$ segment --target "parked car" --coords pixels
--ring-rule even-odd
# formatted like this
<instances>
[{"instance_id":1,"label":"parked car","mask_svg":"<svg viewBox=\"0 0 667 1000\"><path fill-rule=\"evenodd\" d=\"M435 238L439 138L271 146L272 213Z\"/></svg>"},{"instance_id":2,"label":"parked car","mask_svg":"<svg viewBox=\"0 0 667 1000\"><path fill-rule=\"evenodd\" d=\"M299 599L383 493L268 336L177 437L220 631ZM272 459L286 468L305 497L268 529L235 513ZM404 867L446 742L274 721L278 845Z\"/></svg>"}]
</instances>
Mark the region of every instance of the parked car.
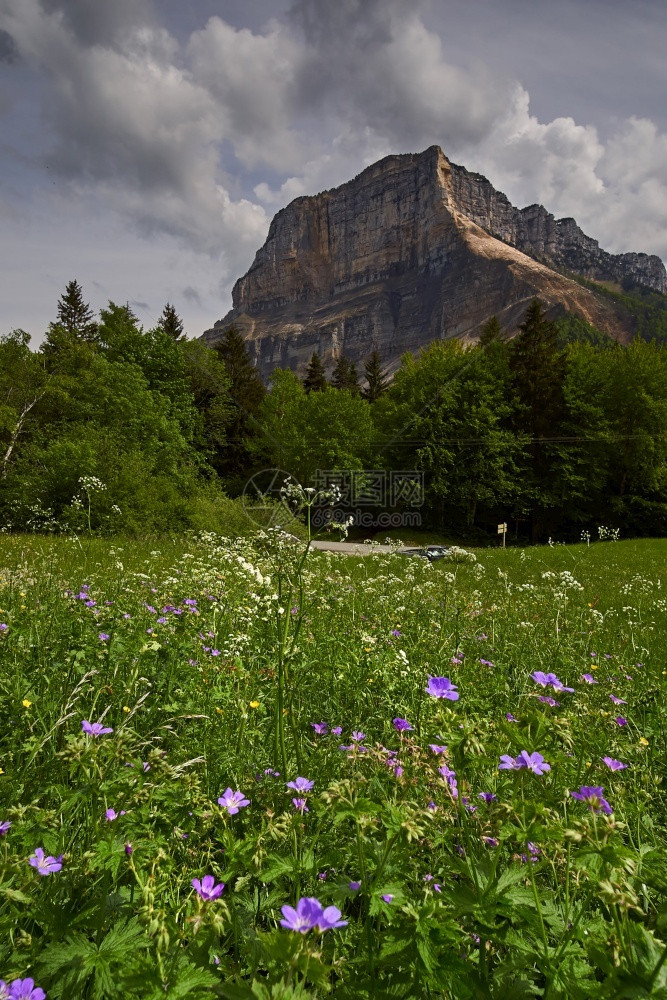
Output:
<instances>
[{"instance_id":1,"label":"parked car","mask_svg":"<svg viewBox=\"0 0 667 1000\"><path fill-rule=\"evenodd\" d=\"M401 554L417 557L426 558L431 562L444 558L450 554L450 550L444 546L440 545L430 545L423 548L411 548L401 550Z\"/></svg>"}]
</instances>

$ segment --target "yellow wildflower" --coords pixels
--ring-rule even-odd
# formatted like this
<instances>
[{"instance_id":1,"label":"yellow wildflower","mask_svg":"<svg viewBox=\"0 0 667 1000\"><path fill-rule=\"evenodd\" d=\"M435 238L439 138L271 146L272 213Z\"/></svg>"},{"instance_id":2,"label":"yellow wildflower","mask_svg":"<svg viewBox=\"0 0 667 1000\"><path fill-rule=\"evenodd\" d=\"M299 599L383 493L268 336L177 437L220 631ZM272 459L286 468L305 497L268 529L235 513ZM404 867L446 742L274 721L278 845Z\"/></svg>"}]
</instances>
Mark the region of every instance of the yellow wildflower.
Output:
<instances>
[{"instance_id":1,"label":"yellow wildflower","mask_svg":"<svg viewBox=\"0 0 667 1000\"><path fill-rule=\"evenodd\" d=\"M31 708L32 703L30 700L26 699L25 698L22 702L22 706L27 709Z\"/></svg>"},{"instance_id":2,"label":"yellow wildflower","mask_svg":"<svg viewBox=\"0 0 667 1000\"><path fill-rule=\"evenodd\" d=\"M258 708L260 706L260 702L256 700L254 700L249 702L249 706L254 709Z\"/></svg>"},{"instance_id":3,"label":"yellow wildflower","mask_svg":"<svg viewBox=\"0 0 667 1000\"><path fill-rule=\"evenodd\" d=\"M639 740L639 744L643 746L649 746L649 742L646 738L642 736Z\"/></svg>"},{"instance_id":4,"label":"yellow wildflower","mask_svg":"<svg viewBox=\"0 0 667 1000\"><path fill-rule=\"evenodd\" d=\"M128 706L123 706L123 712L127 714L128 713L131 711L130 707Z\"/></svg>"}]
</instances>

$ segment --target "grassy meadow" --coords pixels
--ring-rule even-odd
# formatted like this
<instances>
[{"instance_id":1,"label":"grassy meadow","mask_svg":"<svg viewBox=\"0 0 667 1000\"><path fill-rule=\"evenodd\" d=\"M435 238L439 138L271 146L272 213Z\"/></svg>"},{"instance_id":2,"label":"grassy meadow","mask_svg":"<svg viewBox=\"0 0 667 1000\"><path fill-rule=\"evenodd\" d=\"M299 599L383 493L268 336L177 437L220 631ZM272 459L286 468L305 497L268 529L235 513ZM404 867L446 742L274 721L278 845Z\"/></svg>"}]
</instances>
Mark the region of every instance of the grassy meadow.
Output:
<instances>
[{"instance_id":1,"label":"grassy meadow","mask_svg":"<svg viewBox=\"0 0 667 1000\"><path fill-rule=\"evenodd\" d=\"M306 551L305 543L271 532L234 542L216 535L154 540L1 536L0 548L0 998L255 998L512 998L667 997L667 812L663 781L667 762L667 540L607 541L580 545L478 550L434 565L392 553L359 558Z\"/></svg>"}]
</instances>

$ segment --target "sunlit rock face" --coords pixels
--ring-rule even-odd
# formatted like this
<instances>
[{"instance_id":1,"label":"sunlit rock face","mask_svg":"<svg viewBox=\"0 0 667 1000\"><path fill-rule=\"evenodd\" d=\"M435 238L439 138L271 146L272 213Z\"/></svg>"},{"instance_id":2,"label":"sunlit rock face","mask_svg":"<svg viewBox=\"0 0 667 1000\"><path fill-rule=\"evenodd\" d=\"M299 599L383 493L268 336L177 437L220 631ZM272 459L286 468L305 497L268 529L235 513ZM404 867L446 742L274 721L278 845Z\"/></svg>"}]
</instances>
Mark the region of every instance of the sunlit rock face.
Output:
<instances>
[{"instance_id":1,"label":"sunlit rock face","mask_svg":"<svg viewBox=\"0 0 667 1000\"><path fill-rule=\"evenodd\" d=\"M329 369L341 353L359 364L376 348L389 369L396 369L404 352L415 352L437 339L475 340L482 324L495 313L509 334L515 332L532 298L539 297L551 311L570 310L621 341L632 334L612 304L567 277L567 272L609 282L630 278L657 290L667 291L667 279L661 259L643 254L608 255L570 219L556 220L540 205L518 210L482 176L450 163L437 145L422 153L388 156L338 188L293 201L273 218L268 237L248 272L234 285L232 310L202 336L213 344L231 324L242 331L264 379L278 366L302 371L316 350Z\"/></svg>"}]
</instances>

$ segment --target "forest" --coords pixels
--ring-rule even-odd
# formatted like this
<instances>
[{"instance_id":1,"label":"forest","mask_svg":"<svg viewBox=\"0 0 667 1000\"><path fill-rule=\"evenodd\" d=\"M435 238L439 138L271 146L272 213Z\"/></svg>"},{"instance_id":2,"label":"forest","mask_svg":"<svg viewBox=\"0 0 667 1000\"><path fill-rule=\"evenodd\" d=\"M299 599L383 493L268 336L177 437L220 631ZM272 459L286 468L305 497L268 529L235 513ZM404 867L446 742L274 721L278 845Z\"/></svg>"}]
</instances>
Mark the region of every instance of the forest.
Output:
<instances>
[{"instance_id":1,"label":"forest","mask_svg":"<svg viewBox=\"0 0 667 1000\"><path fill-rule=\"evenodd\" d=\"M144 329L129 306L111 302L95 317L78 282L72 280L56 305L56 316L37 351L24 331L16 329L0 338L0 525L4 531L165 533L206 529L238 534L244 531L243 507L237 499L257 470L278 468L308 487L326 474L413 471L423 477L422 527L479 544L493 537L498 521L508 521L510 537L537 542L554 537L576 539L600 523L630 535L658 535L667 532L667 348L659 338L639 335L622 346L567 314L553 321L537 299L530 304L517 336L507 340L496 317L489 318L475 347L453 340L435 342L417 356L405 355L391 378L374 350L359 368L342 356L329 376L315 354L303 379L290 370L275 370L267 387L261 383L239 332L230 328L215 347L185 336L176 308L167 303L155 329ZM409 503L383 494L376 499L375 514Z\"/></svg>"}]
</instances>

